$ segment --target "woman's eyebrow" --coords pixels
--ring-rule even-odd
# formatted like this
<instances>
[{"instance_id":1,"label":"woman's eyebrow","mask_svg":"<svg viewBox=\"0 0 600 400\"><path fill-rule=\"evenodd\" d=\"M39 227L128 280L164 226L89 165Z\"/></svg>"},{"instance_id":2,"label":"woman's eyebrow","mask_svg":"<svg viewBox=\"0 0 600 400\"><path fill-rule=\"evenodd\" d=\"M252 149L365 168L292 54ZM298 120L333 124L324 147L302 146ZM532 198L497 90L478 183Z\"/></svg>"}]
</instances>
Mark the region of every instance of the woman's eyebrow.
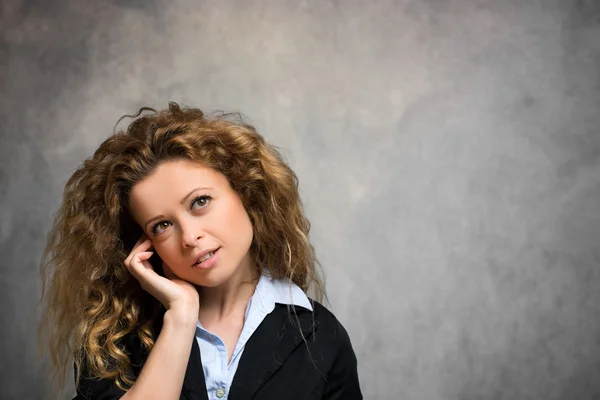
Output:
<instances>
[{"instance_id":1,"label":"woman's eyebrow","mask_svg":"<svg viewBox=\"0 0 600 400\"><path fill-rule=\"evenodd\" d=\"M199 190L201 190L214 189L211 187L198 187L194 189L187 194L180 203L182 205L184 205L189 197L195 192Z\"/></svg>"},{"instance_id":2,"label":"woman's eyebrow","mask_svg":"<svg viewBox=\"0 0 600 400\"><path fill-rule=\"evenodd\" d=\"M195 192L199 190L207 190L214 189L211 187L199 187L195 188L191 191L181 200L180 205L184 205L189 197ZM164 215L160 215L156 216L147 221L144 225L144 229L148 230L147 229L148 225L152 222L159 219L164 218Z\"/></svg>"}]
</instances>

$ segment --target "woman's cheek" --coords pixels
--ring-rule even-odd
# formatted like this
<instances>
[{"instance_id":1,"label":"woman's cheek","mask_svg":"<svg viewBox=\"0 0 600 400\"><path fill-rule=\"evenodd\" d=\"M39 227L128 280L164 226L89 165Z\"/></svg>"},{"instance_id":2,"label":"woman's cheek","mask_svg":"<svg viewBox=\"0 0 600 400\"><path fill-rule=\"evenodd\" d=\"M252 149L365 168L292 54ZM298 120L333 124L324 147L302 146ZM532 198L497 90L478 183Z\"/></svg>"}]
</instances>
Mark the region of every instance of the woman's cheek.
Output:
<instances>
[{"instance_id":1,"label":"woman's cheek","mask_svg":"<svg viewBox=\"0 0 600 400\"><path fill-rule=\"evenodd\" d=\"M179 256L175 252L175 251L168 246L165 246L163 242L163 244L158 244L155 248L158 254L162 260L166 263L173 269L177 269L181 266L182 261Z\"/></svg>"}]
</instances>

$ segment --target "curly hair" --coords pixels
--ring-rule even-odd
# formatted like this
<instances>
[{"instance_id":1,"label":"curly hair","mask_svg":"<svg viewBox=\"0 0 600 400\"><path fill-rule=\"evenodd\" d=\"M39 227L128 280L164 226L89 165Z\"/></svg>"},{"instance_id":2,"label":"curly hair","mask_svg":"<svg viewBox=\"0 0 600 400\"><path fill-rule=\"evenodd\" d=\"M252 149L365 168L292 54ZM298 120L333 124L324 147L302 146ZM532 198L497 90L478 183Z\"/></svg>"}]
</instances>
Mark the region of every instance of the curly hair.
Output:
<instances>
[{"instance_id":1,"label":"curly hair","mask_svg":"<svg viewBox=\"0 0 600 400\"><path fill-rule=\"evenodd\" d=\"M297 177L274 146L268 144L254 127L244 122L238 113L221 113L207 115L197 108L182 108L172 101L167 109L159 111L143 106L135 116L126 130L114 133L75 171L66 184L61 205L55 216L40 266L42 293L40 301L44 305L39 334L40 345L50 351L55 391L61 391L65 383L67 367L73 357L76 385L80 380L82 368L97 378L110 378L122 389L133 384L134 379L126 373L131 363L120 342L128 334L136 334L146 350L150 351L155 340L152 324L158 314L160 303L143 291L135 278L128 272L123 263L143 230L135 223L128 207L128 197L133 186L151 174L161 162L181 159L194 161L222 173L239 196L251 220L254 238L250 248L256 265L265 266L273 278L286 278L320 301L325 294L324 285L317 268L319 264L308 238L310 224L305 216L299 195Z\"/></svg>"}]
</instances>

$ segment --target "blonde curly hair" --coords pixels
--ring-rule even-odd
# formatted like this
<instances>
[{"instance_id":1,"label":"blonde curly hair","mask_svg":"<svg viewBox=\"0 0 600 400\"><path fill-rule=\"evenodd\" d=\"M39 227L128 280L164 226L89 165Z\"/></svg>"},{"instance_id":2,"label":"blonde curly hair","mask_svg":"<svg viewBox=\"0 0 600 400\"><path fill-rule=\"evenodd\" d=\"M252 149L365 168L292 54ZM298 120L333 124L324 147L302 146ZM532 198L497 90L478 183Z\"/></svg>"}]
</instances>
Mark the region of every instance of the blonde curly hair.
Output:
<instances>
[{"instance_id":1,"label":"blonde curly hair","mask_svg":"<svg viewBox=\"0 0 600 400\"><path fill-rule=\"evenodd\" d=\"M123 262L142 233L142 229L134 222L128 207L128 196L133 186L153 172L161 162L180 159L192 160L222 173L240 197L253 225L253 239L251 250L256 266L265 265L272 277L289 279L320 302L325 294L324 285L317 269L319 265L308 237L310 224L305 216L299 195L297 177L274 146L268 144L254 127L244 122L239 114L217 113L210 116L195 108L182 108L172 101L167 109L159 111L145 107L136 114L127 129L113 134L75 171L66 184L61 205L56 215L40 265L42 291L40 302L43 306L39 337L43 352L49 350L53 373L55 394L63 390L69 363L74 361L76 385L83 369L94 377L112 379L122 389L133 384L135 380L126 373L131 361L119 341L129 334L137 334L146 350L150 351L156 339L152 327L160 309L160 303L142 289L137 281L125 268Z\"/></svg>"}]
</instances>

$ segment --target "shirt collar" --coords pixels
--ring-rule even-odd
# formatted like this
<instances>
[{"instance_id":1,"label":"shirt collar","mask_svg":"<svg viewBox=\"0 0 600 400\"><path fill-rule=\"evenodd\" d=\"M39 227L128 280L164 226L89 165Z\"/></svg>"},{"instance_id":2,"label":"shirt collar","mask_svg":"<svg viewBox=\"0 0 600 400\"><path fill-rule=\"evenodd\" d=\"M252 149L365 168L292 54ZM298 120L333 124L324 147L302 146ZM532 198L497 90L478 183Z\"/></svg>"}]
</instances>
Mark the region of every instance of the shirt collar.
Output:
<instances>
[{"instance_id":1,"label":"shirt collar","mask_svg":"<svg viewBox=\"0 0 600 400\"><path fill-rule=\"evenodd\" d=\"M267 270L263 270L256 287L255 292L254 299L258 300L265 309L270 312L274 309L275 303L298 306L313 311L313 308L308 298L302 289L294 283L290 281L282 279L276 279L271 277Z\"/></svg>"}]
</instances>

